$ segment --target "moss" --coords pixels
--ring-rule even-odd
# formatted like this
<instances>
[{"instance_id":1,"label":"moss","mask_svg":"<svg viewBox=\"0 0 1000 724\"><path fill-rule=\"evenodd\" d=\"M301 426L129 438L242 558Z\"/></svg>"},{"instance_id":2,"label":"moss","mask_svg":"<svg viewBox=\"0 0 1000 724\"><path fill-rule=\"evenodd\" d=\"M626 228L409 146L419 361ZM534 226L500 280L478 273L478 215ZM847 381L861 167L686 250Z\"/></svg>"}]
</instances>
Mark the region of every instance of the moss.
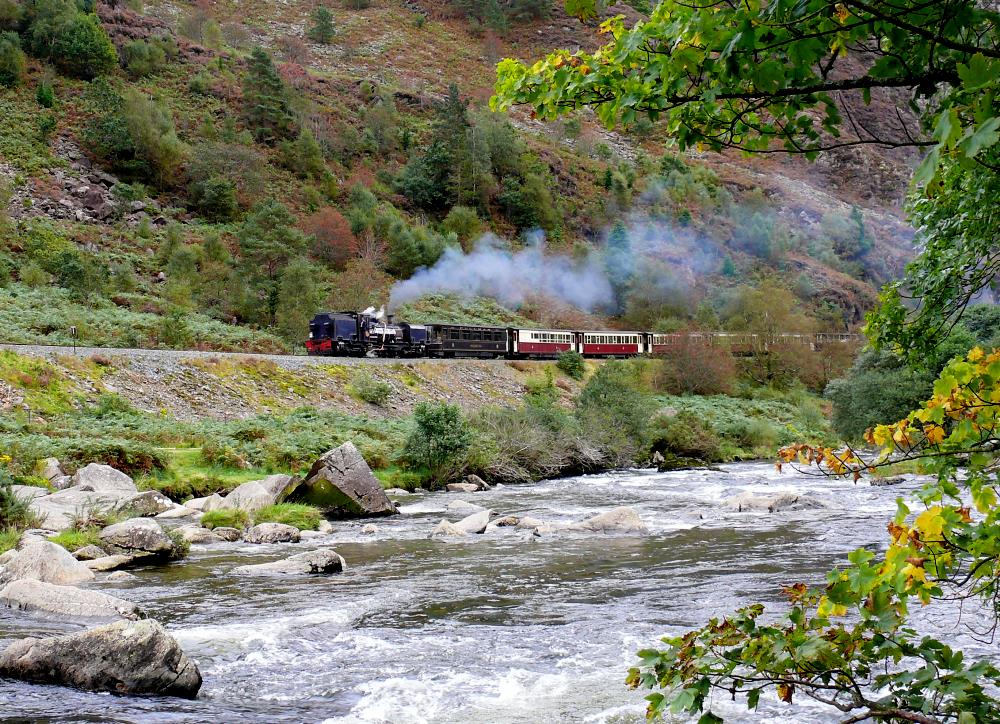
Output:
<instances>
[{"instance_id":1,"label":"moss","mask_svg":"<svg viewBox=\"0 0 1000 724\"><path fill-rule=\"evenodd\" d=\"M320 510L310 505L295 503L281 503L264 507L255 513L253 517L255 524L266 522L280 523L293 526L301 530L317 530L322 519Z\"/></svg>"}]
</instances>

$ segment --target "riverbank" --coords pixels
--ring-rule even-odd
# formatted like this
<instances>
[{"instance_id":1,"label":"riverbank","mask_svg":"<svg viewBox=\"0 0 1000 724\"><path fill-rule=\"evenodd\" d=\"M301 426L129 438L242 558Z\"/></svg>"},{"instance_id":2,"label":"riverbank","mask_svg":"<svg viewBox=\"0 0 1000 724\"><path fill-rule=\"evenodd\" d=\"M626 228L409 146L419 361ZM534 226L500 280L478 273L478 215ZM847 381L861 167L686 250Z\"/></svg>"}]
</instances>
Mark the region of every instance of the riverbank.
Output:
<instances>
[{"instance_id":1,"label":"riverbank","mask_svg":"<svg viewBox=\"0 0 1000 724\"><path fill-rule=\"evenodd\" d=\"M121 698L0 679L0 700L26 718L57 717L70 710L83 717L190 722L207 720L377 722L642 722L643 694L624 687L625 672L638 649L753 600L781 606L780 586L798 580L817 582L854 547L880 544L897 495L909 497L918 483L912 480L889 489L777 471L769 464L735 464L721 469L676 472L628 471L502 487L467 495L439 492L392 496L402 512L365 531L368 521L340 522L326 537L295 544L194 544L187 558L167 565L133 567L134 581L99 584L99 590L134 602L166 628L200 669L204 682L198 700ZM625 504L635 509L649 531L643 535L612 536L581 531L537 536L508 528L460 539L427 538L455 500L463 500L509 515L561 522L580 520ZM332 546L348 561L346 571L333 577L245 578L233 569ZM0 609L0 646L19 636L61 634L75 629L68 624ZM771 495L786 493L817 502L814 508L771 512L726 506L725 501L741 495ZM774 722L835 722L819 706L791 709L767 699L758 715ZM743 704L720 701L718 712L736 720L747 715Z\"/></svg>"}]
</instances>

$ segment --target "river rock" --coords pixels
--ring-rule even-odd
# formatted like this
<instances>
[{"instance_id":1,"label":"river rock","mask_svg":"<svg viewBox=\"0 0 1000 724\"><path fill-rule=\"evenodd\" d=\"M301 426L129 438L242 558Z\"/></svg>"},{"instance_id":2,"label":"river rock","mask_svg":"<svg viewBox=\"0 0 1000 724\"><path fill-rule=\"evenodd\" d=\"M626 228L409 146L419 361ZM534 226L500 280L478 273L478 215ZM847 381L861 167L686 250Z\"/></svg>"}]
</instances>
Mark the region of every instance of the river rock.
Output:
<instances>
[{"instance_id":1,"label":"river rock","mask_svg":"<svg viewBox=\"0 0 1000 724\"><path fill-rule=\"evenodd\" d=\"M334 532L334 527L328 520L322 519L317 527L317 531L324 534L329 534Z\"/></svg>"},{"instance_id":2,"label":"river rock","mask_svg":"<svg viewBox=\"0 0 1000 724\"><path fill-rule=\"evenodd\" d=\"M389 488L384 491L388 495L407 496L412 494L411 492L404 489L398 488Z\"/></svg>"},{"instance_id":3,"label":"river rock","mask_svg":"<svg viewBox=\"0 0 1000 724\"><path fill-rule=\"evenodd\" d=\"M65 476L65 472L63 470L60 462L57 458L49 457L42 462L42 469L41 476L50 481L56 478Z\"/></svg>"},{"instance_id":4,"label":"river rock","mask_svg":"<svg viewBox=\"0 0 1000 724\"><path fill-rule=\"evenodd\" d=\"M105 557L109 554L98 546L92 544L79 548L71 554L78 560L83 561L94 560L100 558Z\"/></svg>"},{"instance_id":5,"label":"river rock","mask_svg":"<svg viewBox=\"0 0 1000 724\"><path fill-rule=\"evenodd\" d=\"M183 505L175 504L171 508L155 515L156 519L169 519L192 518L198 519L202 516L201 512Z\"/></svg>"},{"instance_id":6,"label":"river rock","mask_svg":"<svg viewBox=\"0 0 1000 724\"><path fill-rule=\"evenodd\" d=\"M121 621L74 634L44 638L27 638L14 641L0 655L0 675L10 678L37 682L68 685L94 691L104 691L120 694L153 694L195 698L203 680L197 667L184 653L176 642L159 623L151 620L137 621Z\"/></svg>"},{"instance_id":7,"label":"river rock","mask_svg":"<svg viewBox=\"0 0 1000 724\"><path fill-rule=\"evenodd\" d=\"M625 506L612 509L582 521L568 524L560 527L567 530L603 533L649 533L647 528L634 508Z\"/></svg>"},{"instance_id":8,"label":"river rock","mask_svg":"<svg viewBox=\"0 0 1000 724\"><path fill-rule=\"evenodd\" d=\"M467 515L487 510L483 507L463 500L457 500L448 504L447 511L450 513L458 515Z\"/></svg>"},{"instance_id":9,"label":"river rock","mask_svg":"<svg viewBox=\"0 0 1000 724\"><path fill-rule=\"evenodd\" d=\"M237 528L225 527L215 527L211 532L222 541L231 542L239 541L243 537L243 532Z\"/></svg>"},{"instance_id":10,"label":"river rock","mask_svg":"<svg viewBox=\"0 0 1000 724\"><path fill-rule=\"evenodd\" d=\"M243 536L244 541L248 543L261 544L287 542L299 542L300 538L300 533L299 529L289 525L277 523L262 523L249 528Z\"/></svg>"},{"instance_id":11,"label":"river rock","mask_svg":"<svg viewBox=\"0 0 1000 724\"><path fill-rule=\"evenodd\" d=\"M463 482L461 483L451 483L446 485L446 491L451 492L470 493L479 491L480 489L478 486L472 483Z\"/></svg>"},{"instance_id":12,"label":"river rock","mask_svg":"<svg viewBox=\"0 0 1000 724\"><path fill-rule=\"evenodd\" d=\"M56 544L49 541L36 541L19 550L16 556L9 561L0 572L0 584L22 579L31 579L61 585L72 585L94 579L94 574L85 564L75 559L67 550Z\"/></svg>"},{"instance_id":13,"label":"river rock","mask_svg":"<svg viewBox=\"0 0 1000 724\"><path fill-rule=\"evenodd\" d=\"M56 534L56 531L43 528L33 528L23 531L21 536L16 546L17 550L22 550L36 543L49 542L49 539Z\"/></svg>"},{"instance_id":14,"label":"river rock","mask_svg":"<svg viewBox=\"0 0 1000 724\"><path fill-rule=\"evenodd\" d=\"M138 580L136 576L126 571L119 570L111 573L105 578L106 581L111 582L127 582L135 580Z\"/></svg>"},{"instance_id":15,"label":"river rock","mask_svg":"<svg viewBox=\"0 0 1000 724\"><path fill-rule=\"evenodd\" d=\"M89 485L77 485L48 495L35 498L30 505L31 510L42 519L44 526L59 531L71 527L77 517L95 513L101 515L111 512L119 503L136 495L136 490L130 491L124 488L100 491L91 489Z\"/></svg>"},{"instance_id":16,"label":"river rock","mask_svg":"<svg viewBox=\"0 0 1000 724\"><path fill-rule=\"evenodd\" d=\"M350 441L339 447L327 452L314 463L305 480L291 495L288 499L317 506L327 515L342 517L357 517L389 515L398 513L396 507L389 499L358 450Z\"/></svg>"},{"instance_id":17,"label":"river rock","mask_svg":"<svg viewBox=\"0 0 1000 724\"><path fill-rule=\"evenodd\" d=\"M104 528L99 535L102 546L112 553L118 553L138 558L173 558L177 553L177 546L157 522L148 518L133 518Z\"/></svg>"},{"instance_id":18,"label":"river rock","mask_svg":"<svg viewBox=\"0 0 1000 724\"><path fill-rule=\"evenodd\" d=\"M546 521L528 516L525 516L520 518L520 519L516 525L517 528L526 529L535 529L549 525Z\"/></svg>"},{"instance_id":19,"label":"river rock","mask_svg":"<svg viewBox=\"0 0 1000 724\"><path fill-rule=\"evenodd\" d=\"M132 556L121 554L114 554L86 561L85 564L90 570L97 572L104 572L114 570L130 564L133 560Z\"/></svg>"},{"instance_id":20,"label":"river rock","mask_svg":"<svg viewBox=\"0 0 1000 724\"><path fill-rule=\"evenodd\" d=\"M175 531L186 541L193 544L204 544L218 542L222 540L216 533L203 527L196 525L187 525L176 528Z\"/></svg>"},{"instance_id":21,"label":"river rock","mask_svg":"<svg viewBox=\"0 0 1000 724\"><path fill-rule=\"evenodd\" d=\"M72 477L72 486L87 486L97 492L122 492L134 494L139 493L132 479L127 475L107 465L95 463L91 463L76 472Z\"/></svg>"},{"instance_id":22,"label":"river rock","mask_svg":"<svg viewBox=\"0 0 1000 724\"><path fill-rule=\"evenodd\" d=\"M370 523L363 526L360 533L367 535L373 535L377 534L379 530L378 526Z\"/></svg>"},{"instance_id":23,"label":"river rock","mask_svg":"<svg viewBox=\"0 0 1000 724\"><path fill-rule=\"evenodd\" d=\"M208 512L219 509L224 508L224 498L216 493L209 496L198 498L194 498L184 503L184 506L200 512Z\"/></svg>"},{"instance_id":24,"label":"river rock","mask_svg":"<svg viewBox=\"0 0 1000 724\"><path fill-rule=\"evenodd\" d=\"M233 569L232 573L238 575L252 575L256 576L283 575L329 574L342 572L346 566L344 559L333 549L320 549L294 555L288 558L268 563L242 566Z\"/></svg>"},{"instance_id":25,"label":"river rock","mask_svg":"<svg viewBox=\"0 0 1000 724\"><path fill-rule=\"evenodd\" d=\"M454 526L468 534L480 534L484 532L488 524L493 513L489 510L483 510L472 514L455 523Z\"/></svg>"},{"instance_id":26,"label":"river rock","mask_svg":"<svg viewBox=\"0 0 1000 724\"><path fill-rule=\"evenodd\" d=\"M906 482L906 478L899 476L893 477L880 478L874 477L870 479L870 485L877 487L895 486Z\"/></svg>"},{"instance_id":27,"label":"river rock","mask_svg":"<svg viewBox=\"0 0 1000 724\"><path fill-rule=\"evenodd\" d=\"M275 474L260 480L243 483L226 496L223 500L222 507L229 509L237 509L252 513L268 506L282 502L302 482L294 476Z\"/></svg>"},{"instance_id":28,"label":"river rock","mask_svg":"<svg viewBox=\"0 0 1000 724\"><path fill-rule=\"evenodd\" d=\"M800 494L787 492L768 494L747 491L731 497L723 501L726 507L737 512L748 511L766 511L770 513L776 512L806 510L826 507L822 502Z\"/></svg>"},{"instance_id":29,"label":"river rock","mask_svg":"<svg viewBox=\"0 0 1000 724\"><path fill-rule=\"evenodd\" d=\"M117 503L115 507L115 511L124 512L133 517L151 517L172 509L175 503L158 491L150 490L141 492Z\"/></svg>"},{"instance_id":30,"label":"river rock","mask_svg":"<svg viewBox=\"0 0 1000 724\"><path fill-rule=\"evenodd\" d=\"M54 490L63 490L72 486L72 476L62 475L64 476L58 476L50 480L50 484Z\"/></svg>"},{"instance_id":31,"label":"river rock","mask_svg":"<svg viewBox=\"0 0 1000 724\"><path fill-rule=\"evenodd\" d=\"M449 521L442 519L432 532L429 538L448 537L463 537L468 535L467 531L460 528Z\"/></svg>"},{"instance_id":32,"label":"river rock","mask_svg":"<svg viewBox=\"0 0 1000 724\"><path fill-rule=\"evenodd\" d=\"M519 525L522 520L516 516L505 516L495 520L490 524L499 527L515 527Z\"/></svg>"},{"instance_id":33,"label":"river rock","mask_svg":"<svg viewBox=\"0 0 1000 724\"><path fill-rule=\"evenodd\" d=\"M465 477L464 482L476 486L476 490L489 490L491 486L485 482L482 478L474 474L470 474Z\"/></svg>"},{"instance_id":34,"label":"river rock","mask_svg":"<svg viewBox=\"0 0 1000 724\"><path fill-rule=\"evenodd\" d=\"M324 539L328 535L315 530L300 530L300 540L302 541Z\"/></svg>"},{"instance_id":35,"label":"river rock","mask_svg":"<svg viewBox=\"0 0 1000 724\"><path fill-rule=\"evenodd\" d=\"M124 619L135 620L139 618L138 608L134 603L97 591L80 589L70 586L63 586L30 579L22 579L10 583L0 590L0 604L21 611L42 613L74 619L89 619L112 620Z\"/></svg>"}]
</instances>

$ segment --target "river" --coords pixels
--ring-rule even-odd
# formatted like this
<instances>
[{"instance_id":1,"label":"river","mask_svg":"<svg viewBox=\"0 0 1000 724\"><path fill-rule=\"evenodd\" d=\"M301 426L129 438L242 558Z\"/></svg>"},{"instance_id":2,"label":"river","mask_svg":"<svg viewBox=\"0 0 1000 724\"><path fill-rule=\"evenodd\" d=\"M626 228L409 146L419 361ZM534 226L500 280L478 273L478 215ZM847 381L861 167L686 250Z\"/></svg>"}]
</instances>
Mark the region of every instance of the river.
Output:
<instances>
[{"instance_id":1,"label":"river","mask_svg":"<svg viewBox=\"0 0 1000 724\"><path fill-rule=\"evenodd\" d=\"M379 521L376 535L362 535L360 522L339 522L330 538L296 545L254 546L241 543L194 547L188 559L168 566L136 569L137 581L96 587L140 604L147 614L165 624L200 667L205 681L198 700L124 698L0 680L0 719L35 721L192 722L641 722L644 693L628 691L622 682L636 650L753 600L781 606L780 586L798 581L816 582L858 545L882 545L897 495L912 495L916 482L886 488L820 478L761 464L731 464L718 471L630 471L504 487L469 495L426 493L399 498L403 515ZM508 528L487 535L449 541L427 539L448 503L463 498L505 514L528 515L548 520L575 520L621 505L634 506L651 531L646 537L556 533L542 536ZM228 574L235 565L262 562L323 545L334 545L350 566L341 576L307 578L242 578ZM755 714L720 697L714 709L729 721L822 723L836 719L818 705L789 707L768 699ZM788 490L825 502L823 508L793 512L738 512L721 505L724 499L745 491L773 493ZM75 628L0 609L0 639L57 633Z\"/></svg>"}]
</instances>

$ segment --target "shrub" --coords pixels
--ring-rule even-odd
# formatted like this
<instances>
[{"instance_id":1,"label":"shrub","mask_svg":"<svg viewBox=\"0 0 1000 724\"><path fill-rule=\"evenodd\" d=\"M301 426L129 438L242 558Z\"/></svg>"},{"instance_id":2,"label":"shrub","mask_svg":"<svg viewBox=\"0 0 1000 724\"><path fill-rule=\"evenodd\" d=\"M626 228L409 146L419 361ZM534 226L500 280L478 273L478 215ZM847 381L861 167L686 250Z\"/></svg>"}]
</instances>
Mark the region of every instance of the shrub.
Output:
<instances>
[{"instance_id":1,"label":"shrub","mask_svg":"<svg viewBox=\"0 0 1000 724\"><path fill-rule=\"evenodd\" d=\"M26 70L26 57L21 48L19 35L12 32L0 32L0 85L10 88L20 84Z\"/></svg>"},{"instance_id":2,"label":"shrub","mask_svg":"<svg viewBox=\"0 0 1000 724\"><path fill-rule=\"evenodd\" d=\"M280 147L282 165L303 178L321 178L327 171L321 147L316 140L312 131L307 128L302 130L296 140L283 142Z\"/></svg>"},{"instance_id":3,"label":"shrub","mask_svg":"<svg viewBox=\"0 0 1000 724\"><path fill-rule=\"evenodd\" d=\"M273 505L267 506L254 513L253 519L255 524L270 522L286 524L302 530L315 530L319 527L322 517L320 510L308 504L280 503Z\"/></svg>"},{"instance_id":4,"label":"shrub","mask_svg":"<svg viewBox=\"0 0 1000 724\"><path fill-rule=\"evenodd\" d=\"M314 239L312 252L315 257L337 268L343 268L347 261L358 255L358 242L351 230L350 224L343 214L331 207L324 207L305 219L301 226L302 230Z\"/></svg>"},{"instance_id":5,"label":"shrub","mask_svg":"<svg viewBox=\"0 0 1000 724\"><path fill-rule=\"evenodd\" d=\"M443 403L434 403L422 402L416 406L413 417L414 427L407 440L404 452L404 458L417 467L426 467L436 479L444 478L449 468L454 468L471 444L473 436L468 424L457 405Z\"/></svg>"},{"instance_id":6,"label":"shrub","mask_svg":"<svg viewBox=\"0 0 1000 724\"><path fill-rule=\"evenodd\" d=\"M209 221L223 222L235 219L239 212L235 186L229 179L221 177L213 177L206 180L192 183L189 189L189 198L199 214Z\"/></svg>"},{"instance_id":7,"label":"shrub","mask_svg":"<svg viewBox=\"0 0 1000 724\"><path fill-rule=\"evenodd\" d=\"M350 385L351 393L366 402L379 406L384 405L389 399L393 391L392 387L389 383L376 379L366 372L358 372L353 377Z\"/></svg>"},{"instance_id":8,"label":"shrub","mask_svg":"<svg viewBox=\"0 0 1000 724\"><path fill-rule=\"evenodd\" d=\"M655 389L672 394L686 394L707 395L731 393L736 379L737 371L736 361L728 349L705 341L682 334L663 355L654 376L653 384Z\"/></svg>"},{"instance_id":9,"label":"shrub","mask_svg":"<svg viewBox=\"0 0 1000 724\"><path fill-rule=\"evenodd\" d=\"M95 15L78 13L61 28L52 42L50 54L55 65L65 74L69 76L88 80L94 77L110 73L118 64L118 58L114 46Z\"/></svg>"},{"instance_id":10,"label":"shrub","mask_svg":"<svg viewBox=\"0 0 1000 724\"><path fill-rule=\"evenodd\" d=\"M99 545L100 541L99 536L101 529L95 526L91 526L83 529L67 529L54 536L49 537L48 540L62 547L71 552L89 545Z\"/></svg>"},{"instance_id":11,"label":"shrub","mask_svg":"<svg viewBox=\"0 0 1000 724\"><path fill-rule=\"evenodd\" d=\"M205 513L200 520L202 526L211 530L218 527L226 527L242 529L248 526L250 520L249 516L245 511L237 509L220 509L211 511Z\"/></svg>"},{"instance_id":12,"label":"shrub","mask_svg":"<svg viewBox=\"0 0 1000 724\"><path fill-rule=\"evenodd\" d=\"M445 231L454 233L466 251L470 249L473 243L482 233L483 225L475 210L466 206L454 206L442 222L442 227Z\"/></svg>"},{"instance_id":13,"label":"shrub","mask_svg":"<svg viewBox=\"0 0 1000 724\"><path fill-rule=\"evenodd\" d=\"M17 496L12 489L13 480L6 470L0 468L0 530L11 529L24 529L37 526L40 522L37 516L31 510L28 503L22 498Z\"/></svg>"},{"instance_id":14,"label":"shrub","mask_svg":"<svg viewBox=\"0 0 1000 724\"><path fill-rule=\"evenodd\" d=\"M167 468L167 461L163 453L146 443L132 440L110 439L105 438L74 441L68 442L59 453L59 457L71 468L78 468L92 462L107 464L126 474L133 475Z\"/></svg>"},{"instance_id":15,"label":"shrub","mask_svg":"<svg viewBox=\"0 0 1000 724\"><path fill-rule=\"evenodd\" d=\"M538 174L527 174L523 181L517 177L509 176L502 181L502 190L498 197L498 201L506 217L520 230L539 228L551 231L558 227L559 217L555 200L550 192L551 183Z\"/></svg>"},{"instance_id":16,"label":"shrub","mask_svg":"<svg viewBox=\"0 0 1000 724\"><path fill-rule=\"evenodd\" d=\"M57 118L51 113L38 115L37 126L39 140L48 145L49 140L57 127Z\"/></svg>"},{"instance_id":17,"label":"shrub","mask_svg":"<svg viewBox=\"0 0 1000 724\"><path fill-rule=\"evenodd\" d=\"M568 350L561 353L558 357L556 364L557 368L570 377L577 380L581 380L584 376L586 372L586 367L584 358L580 353L572 350Z\"/></svg>"},{"instance_id":18,"label":"shrub","mask_svg":"<svg viewBox=\"0 0 1000 724\"><path fill-rule=\"evenodd\" d=\"M125 96L124 118L137 155L149 165L151 178L160 186L168 187L174 185L179 177L179 171L188 154L188 147L177 138L171 113L164 103L135 90L129 90Z\"/></svg>"},{"instance_id":19,"label":"shrub","mask_svg":"<svg viewBox=\"0 0 1000 724\"><path fill-rule=\"evenodd\" d=\"M719 438L705 421L690 411L681 411L675 415L657 418L651 425L652 449L666 456L672 455L677 457L701 460L707 462L716 462L721 460L721 444Z\"/></svg>"},{"instance_id":20,"label":"shrub","mask_svg":"<svg viewBox=\"0 0 1000 724\"><path fill-rule=\"evenodd\" d=\"M134 40L125 45L122 50L121 62L130 77L137 78L151 75L160 71L167 64L167 53L162 43L156 41Z\"/></svg>"},{"instance_id":21,"label":"shrub","mask_svg":"<svg viewBox=\"0 0 1000 724\"><path fill-rule=\"evenodd\" d=\"M645 448L645 438L648 422L652 413L652 400L638 388L638 381L633 368L623 361L609 361L599 368L584 387L577 401L577 414L585 436L602 450L611 465L619 466L636 462Z\"/></svg>"},{"instance_id":22,"label":"shrub","mask_svg":"<svg viewBox=\"0 0 1000 724\"><path fill-rule=\"evenodd\" d=\"M45 108L52 108L55 103L55 96L51 83L44 81L39 83L36 92L36 100L39 105Z\"/></svg>"}]
</instances>

